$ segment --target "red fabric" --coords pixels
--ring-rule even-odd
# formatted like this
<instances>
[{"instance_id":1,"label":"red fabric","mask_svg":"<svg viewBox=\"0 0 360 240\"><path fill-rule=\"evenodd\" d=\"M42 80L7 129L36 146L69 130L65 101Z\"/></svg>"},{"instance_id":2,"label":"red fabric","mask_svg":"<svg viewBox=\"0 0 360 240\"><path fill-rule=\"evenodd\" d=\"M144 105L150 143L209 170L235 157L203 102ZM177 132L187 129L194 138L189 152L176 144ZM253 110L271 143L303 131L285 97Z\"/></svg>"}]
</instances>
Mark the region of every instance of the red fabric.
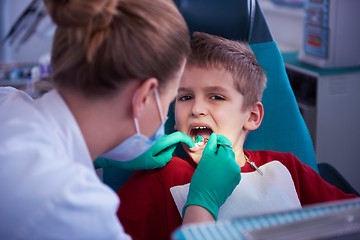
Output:
<instances>
[{"instance_id":1,"label":"red fabric","mask_svg":"<svg viewBox=\"0 0 360 240\"><path fill-rule=\"evenodd\" d=\"M164 168L152 170L139 171L135 172L129 180L122 186L118 192L121 202L118 212L118 216L126 232L131 235L134 239L168 239L173 231L182 224L182 219L173 200L169 189L174 186L186 184L190 182L196 167L195 163L188 159L184 160L177 157L174 157ZM324 181L313 169L306 165L301 163L295 156L290 153L283 153L271 151L245 151L245 153L258 167L266 163L276 160L280 161L289 171L292 176L297 193L302 206L309 204L350 198L357 197L354 195L349 195L344 193L340 190ZM241 169L242 172L250 172L254 171L249 164L245 164Z\"/></svg>"}]
</instances>

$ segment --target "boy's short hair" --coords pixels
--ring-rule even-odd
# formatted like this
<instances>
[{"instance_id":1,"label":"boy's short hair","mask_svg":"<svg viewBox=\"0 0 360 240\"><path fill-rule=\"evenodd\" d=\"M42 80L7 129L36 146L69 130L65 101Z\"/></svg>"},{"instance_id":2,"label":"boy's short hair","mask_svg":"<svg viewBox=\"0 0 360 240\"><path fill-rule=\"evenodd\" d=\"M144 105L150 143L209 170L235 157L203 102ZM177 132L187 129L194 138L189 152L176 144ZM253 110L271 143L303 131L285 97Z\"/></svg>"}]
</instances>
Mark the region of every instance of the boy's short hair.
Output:
<instances>
[{"instance_id":1,"label":"boy's short hair","mask_svg":"<svg viewBox=\"0 0 360 240\"><path fill-rule=\"evenodd\" d=\"M254 54L247 43L229 40L221 37L199 32L194 32L191 47L192 51L188 59L187 67L214 68L222 68L228 71L232 76L236 88L244 97L244 103L243 107L244 109L251 106L257 102L261 101L262 95L266 85L266 77L263 70L257 61Z\"/></svg>"}]
</instances>

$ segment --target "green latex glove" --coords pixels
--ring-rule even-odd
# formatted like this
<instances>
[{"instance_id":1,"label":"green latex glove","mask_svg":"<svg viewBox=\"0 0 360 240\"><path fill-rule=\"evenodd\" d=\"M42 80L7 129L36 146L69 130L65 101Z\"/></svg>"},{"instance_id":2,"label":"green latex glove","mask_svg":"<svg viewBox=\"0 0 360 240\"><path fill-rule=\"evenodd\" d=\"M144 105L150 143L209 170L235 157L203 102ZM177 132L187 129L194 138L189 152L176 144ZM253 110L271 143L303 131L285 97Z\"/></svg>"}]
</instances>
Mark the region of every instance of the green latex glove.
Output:
<instances>
[{"instance_id":1,"label":"green latex glove","mask_svg":"<svg viewBox=\"0 0 360 240\"><path fill-rule=\"evenodd\" d=\"M95 168L106 168L113 167L122 168L128 170L134 170L151 169L160 168L166 165L171 159L176 147L178 143L182 142L186 144L190 147L194 147L195 145L194 141L187 135L183 133L179 132L174 132L174 133L167 135L162 136L162 138L152 146L149 150L135 158L131 160L127 161L118 161L105 158L97 158L95 162L94 161Z\"/></svg>"},{"instance_id":2,"label":"green latex glove","mask_svg":"<svg viewBox=\"0 0 360 240\"><path fill-rule=\"evenodd\" d=\"M210 137L205 148L201 159L192 178L186 203L182 212L184 217L186 207L190 205L197 205L206 208L213 216L216 221L219 209L231 194L236 186L239 184L241 177L240 172L241 170L235 160L235 155L231 148L222 144L232 145L230 140L223 136L213 133Z\"/></svg>"}]
</instances>

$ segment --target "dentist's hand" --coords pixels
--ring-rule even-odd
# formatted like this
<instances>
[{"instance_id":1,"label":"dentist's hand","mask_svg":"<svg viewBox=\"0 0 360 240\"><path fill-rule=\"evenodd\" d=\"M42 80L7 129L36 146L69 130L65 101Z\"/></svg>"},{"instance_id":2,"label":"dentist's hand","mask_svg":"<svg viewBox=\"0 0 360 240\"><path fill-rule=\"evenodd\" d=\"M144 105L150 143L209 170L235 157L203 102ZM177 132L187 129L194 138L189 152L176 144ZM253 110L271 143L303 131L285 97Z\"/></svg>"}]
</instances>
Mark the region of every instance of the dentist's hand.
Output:
<instances>
[{"instance_id":1,"label":"dentist's hand","mask_svg":"<svg viewBox=\"0 0 360 240\"><path fill-rule=\"evenodd\" d=\"M134 170L151 169L160 168L166 165L171 159L176 147L178 143L182 142L186 144L190 147L194 147L195 145L194 141L187 135L183 133L179 132L175 132L168 135L165 135L157 142L146 152L131 160L127 161L118 161L105 158L100 158L96 159L95 163L95 167L98 168L100 167L105 168L113 167L122 168L128 170ZM136 149L133 150L136 151Z\"/></svg>"},{"instance_id":2,"label":"dentist's hand","mask_svg":"<svg viewBox=\"0 0 360 240\"><path fill-rule=\"evenodd\" d=\"M219 209L231 194L236 186L239 184L241 177L240 172L241 170L235 160L235 154L229 146L232 145L230 140L223 136L213 133L210 137L204 151L201 159L192 178L186 203L183 209L183 217L185 212L186 207L190 205L196 205L201 206L208 210L213 216L216 221Z\"/></svg>"}]
</instances>

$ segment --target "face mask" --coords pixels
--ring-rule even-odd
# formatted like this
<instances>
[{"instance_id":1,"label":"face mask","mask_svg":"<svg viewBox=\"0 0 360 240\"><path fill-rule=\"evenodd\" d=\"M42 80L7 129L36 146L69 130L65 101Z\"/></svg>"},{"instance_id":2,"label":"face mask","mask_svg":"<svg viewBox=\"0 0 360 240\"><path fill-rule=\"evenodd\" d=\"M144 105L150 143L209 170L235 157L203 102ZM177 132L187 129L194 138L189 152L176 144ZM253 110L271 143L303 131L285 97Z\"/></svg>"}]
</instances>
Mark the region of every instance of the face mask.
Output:
<instances>
[{"instance_id":1,"label":"face mask","mask_svg":"<svg viewBox=\"0 0 360 240\"><path fill-rule=\"evenodd\" d=\"M128 161L133 159L137 157L148 150L152 146L164 135L164 128L167 118L163 119L163 115L160 100L157 89L155 89L154 92L157 105L162 123L155 133L150 139L146 136L140 133L140 130L137 118L134 118L134 122L137 133L133 135L121 143L116 147L108 152L100 156L102 157L120 161Z\"/></svg>"}]
</instances>

